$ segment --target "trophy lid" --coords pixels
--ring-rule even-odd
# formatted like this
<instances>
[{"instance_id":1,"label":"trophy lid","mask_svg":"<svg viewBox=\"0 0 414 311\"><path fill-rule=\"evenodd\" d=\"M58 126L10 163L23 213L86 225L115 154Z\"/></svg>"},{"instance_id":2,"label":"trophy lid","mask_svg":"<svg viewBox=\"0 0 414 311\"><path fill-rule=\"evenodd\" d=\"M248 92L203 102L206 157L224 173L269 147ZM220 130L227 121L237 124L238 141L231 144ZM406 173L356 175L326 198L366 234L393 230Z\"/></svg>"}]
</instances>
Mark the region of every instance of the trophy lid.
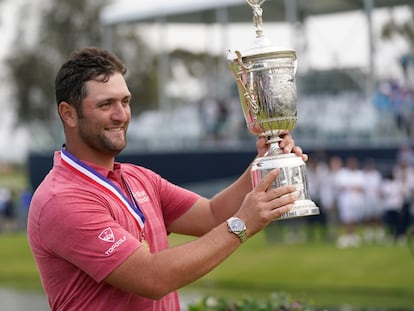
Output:
<instances>
[{"instance_id":1,"label":"trophy lid","mask_svg":"<svg viewBox=\"0 0 414 311\"><path fill-rule=\"evenodd\" d=\"M290 48L272 45L268 40L263 37L261 38L257 38L261 40L256 40L256 43L251 47L243 50L232 52L234 51L229 51L228 56L228 60L231 61L238 59L239 55L243 58L262 58L271 55L277 57L290 57L296 61L296 52L294 49Z\"/></svg>"},{"instance_id":2,"label":"trophy lid","mask_svg":"<svg viewBox=\"0 0 414 311\"><path fill-rule=\"evenodd\" d=\"M253 10L253 19L256 29L256 38L251 47L247 49L239 51L229 51L227 59L230 62L238 61L237 62L251 61L262 59L268 59L272 58L276 59L285 58L291 58L295 63L297 59L295 50L291 48L286 48L272 45L271 41L264 36L262 26L262 10L260 6L266 0L246 0Z\"/></svg>"}]
</instances>

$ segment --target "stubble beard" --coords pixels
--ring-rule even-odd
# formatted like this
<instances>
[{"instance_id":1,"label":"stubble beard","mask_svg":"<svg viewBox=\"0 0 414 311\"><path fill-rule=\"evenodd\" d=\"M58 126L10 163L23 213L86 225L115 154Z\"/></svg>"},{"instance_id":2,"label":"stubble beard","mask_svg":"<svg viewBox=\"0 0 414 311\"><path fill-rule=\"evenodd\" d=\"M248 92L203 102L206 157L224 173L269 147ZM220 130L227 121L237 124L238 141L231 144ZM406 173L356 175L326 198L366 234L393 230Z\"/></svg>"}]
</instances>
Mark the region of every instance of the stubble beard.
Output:
<instances>
[{"instance_id":1,"label":"stubble beard","mask_svg":"<svg viewBox=\"0 0 414 311\"><path fill-rule=\"evenodd\" d=\"M118 137L114 138L108 137L107 132L105 130L101 133L95 135L91 135L86 131L79 130L79 135L84 142L92 149L101 153L108 155L116 156L127 146L126 133L126 128L123 132L122 137Z\"/></svg>"}]
</instances>

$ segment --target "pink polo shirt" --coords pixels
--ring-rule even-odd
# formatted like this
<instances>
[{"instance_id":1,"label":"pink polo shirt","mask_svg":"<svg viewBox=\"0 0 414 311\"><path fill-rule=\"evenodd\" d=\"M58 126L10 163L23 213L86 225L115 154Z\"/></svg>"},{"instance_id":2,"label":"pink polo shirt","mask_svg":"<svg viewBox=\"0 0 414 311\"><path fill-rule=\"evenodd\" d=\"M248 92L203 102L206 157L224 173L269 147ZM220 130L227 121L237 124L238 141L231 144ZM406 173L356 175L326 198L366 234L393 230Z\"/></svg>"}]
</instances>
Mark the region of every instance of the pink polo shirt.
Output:
<instances>
[{"instance_id":1,"label":"pink polo shirt","mask_svg":"<svg viewBox=\"0 0 414 311\"><path fill-rule=\"evenodd\" d=\"M63 165L60 151L55 153L53 168L35 192L30 205L28 224L28 235L30 246L40 273L42 284L47 295L52 310L90 310L95 311L104 310L119 311L142 310L180 310L177 292L173 292L159 300L152 300L119 290L102 281L141 245L137 223L130 213L109 194L101 191L95 186ZM146 218L144 232L152 253L168 248L168 242L166 226L186 212L196 201L199 196L169 182L150 170L130 164L115 163L113 172L87 163L102 175L119 187L128 198L128 192L119 176L121 171Z\"/></svg>"}]
</instances>

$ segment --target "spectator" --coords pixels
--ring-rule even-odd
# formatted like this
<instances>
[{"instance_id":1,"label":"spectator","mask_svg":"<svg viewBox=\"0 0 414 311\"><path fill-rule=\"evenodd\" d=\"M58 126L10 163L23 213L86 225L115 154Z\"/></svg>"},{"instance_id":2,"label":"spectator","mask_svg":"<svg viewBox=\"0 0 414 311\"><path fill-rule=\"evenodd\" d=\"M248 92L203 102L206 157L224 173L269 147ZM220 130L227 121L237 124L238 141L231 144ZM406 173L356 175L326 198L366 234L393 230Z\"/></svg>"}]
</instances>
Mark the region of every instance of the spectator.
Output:
<instances>
[{"instance_id":1,"label":"spectator","mask_svg":"<svg viewBox=\"0 0 414 311\"><path fill-rule=\"evenodd\" d=\"M364 222L363 237L365 242L370 243L375 242L382 243L384 236L384 231L382 221L383 210L382 210L380 194L381 193L382 175L376 167L375 159L370 158L366 160L363 171L364 185L365 203L363 206L364 209L363 214Z\"/></svg>"},{"instance_id":2,"label":"spectator","mask_svg":"<svg viewBox=\"0 0 414 311\"><path fill-rule=\"evenodd\" d=\"M346 168L342 170L338 178L339 191L338 196L339 217L344 229L343 235L338 238L337 245L339 248L352 247L357 247L360 245L361 241L360 237L357 231L357 225L360 224L363 218L363 210L365 202L364 189L364 177L359 165L358 159L354 157L349 157L346 162Z\"/></svg>"},{"instance_id":3,"label":"spectator","mask_svg":"<svg viewBox=\"0 0 414 311\"><path fill-rule=\"evenodd\" d=\"M414 195L414 168L408 162L404 160L400 160L395 168L394 173L395 179L398 181L402 191L403 199L403 204L399 216L397 234L397 239L400 244L404 244L406 239L406 233L408 228L411 223L411 207L413 203Z\"/></svg>"},{"instance_id":4,"label":"spectator","mask_svg":"<svg viewBox=\"0 0 414 311\"><path fill-rule=\"evenodd\" d=\"M323 183L323 179L326 174L326 167L324 164L324 158L315 155L308 160L307 165L307 169L308 187L311 200L319 207L319 215L315 215L309 216L305 218L306 222L307 230L307 239L312 241L316 241L319 237L323 239L327 239L327 233L326 220L324 207L321 203L321 192Z\"/></svg>"},{"instance_id":5,"label":"spectator","mask_svg":"<svg viewBox=\"0 0 414 311\"><path fill-rule=\"evenodd\" d=\"M398 151L397 154L397 163L405 162L406 163L410 166L414 166L414 152L412 149L411 145L409 143L405 143L400 146Z\"/></svg>"},{"instance_id":6,"label":"spectator","mask_svg":"<svg viewBox=\"0 0 414 311\"><path fill-rule=\"evenodd\" d=\"M321 177L321 183L322 183L320 196L321 200L321 208L325 211L326 217L327 226L328 234L330 239L336 239L338 234L337 229L339 223L338 208L338 204L339 182L339 178L343 170L343 163L342 159L338 156L333 156L329 158L327 168L322 170L323 174Z\"/></svg>"},{"instance_id":7,"label":"spectator","mask_svg":"<svg viewBox=\"0 0 414 311\"><path fill-rule=\"evenodd\" d=\"M394 174L391 170L384 175L384 179L381 186L381 197L383 209L383 220L386 230L386 234L387 238L393 242L396 242L398 238L398 230L399 216L401 212L403 203L403 197L401 185L399 183L394 177Z\"/></svg>"},{"instance_id":8,"label":"spectator","mask_svg":"<svg viewBox=\"0 0 414 311\"><path fill-rule=\"evenodd\" d=\"M4 228L5 231L8 232L15 231L17 223L16 222L17 219L16 208L14 200L15 195L14 191L9 191L9 194L4 202L3 207Z\"/></svg>"}]
</instances>

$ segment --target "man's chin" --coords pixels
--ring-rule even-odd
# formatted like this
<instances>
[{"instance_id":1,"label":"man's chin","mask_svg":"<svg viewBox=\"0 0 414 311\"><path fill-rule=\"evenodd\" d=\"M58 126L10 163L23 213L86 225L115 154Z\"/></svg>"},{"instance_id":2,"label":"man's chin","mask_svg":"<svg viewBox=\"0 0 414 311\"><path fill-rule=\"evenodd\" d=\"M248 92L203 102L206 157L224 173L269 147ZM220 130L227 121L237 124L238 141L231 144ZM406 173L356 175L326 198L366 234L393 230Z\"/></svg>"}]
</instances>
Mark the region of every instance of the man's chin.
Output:
<instances>
[{"instance_id":1,"label":"man's chin","mask_svg":"<svg viewBox=\"0 0 414 311\"><path fill-rule=\"evenodd\" d=\"M112 146L111 148L107 148L106 152L107 154L111 154L112 156L116 156L120 153L126 148L127 144L125 143L124 145L120 146Z\"/></svg>"},{"instance_id":2,"label":"man's chin","mask_svg":"<svg viewBox=\"0 0 414 311\"><path fill-rule=\"evenodd\" d=\"M120 153L126 148L127 144L122 145L124 146L118 146L118 147L113 149L112 152L113 150L114 155L118 155Z\"/></svg>"},{"instance_id":3,"label":"man's chin","mask_svg":"<svg viewBox=\"0 0 414 311\"><path fill-rule=\"evenodd\" d=\"M120 149L113 150L115 149L107 149L107 150L102 153L104 153L108 156L115 157L120 154L123 149L119 150Z\"/></svg>"}]
</instances>

